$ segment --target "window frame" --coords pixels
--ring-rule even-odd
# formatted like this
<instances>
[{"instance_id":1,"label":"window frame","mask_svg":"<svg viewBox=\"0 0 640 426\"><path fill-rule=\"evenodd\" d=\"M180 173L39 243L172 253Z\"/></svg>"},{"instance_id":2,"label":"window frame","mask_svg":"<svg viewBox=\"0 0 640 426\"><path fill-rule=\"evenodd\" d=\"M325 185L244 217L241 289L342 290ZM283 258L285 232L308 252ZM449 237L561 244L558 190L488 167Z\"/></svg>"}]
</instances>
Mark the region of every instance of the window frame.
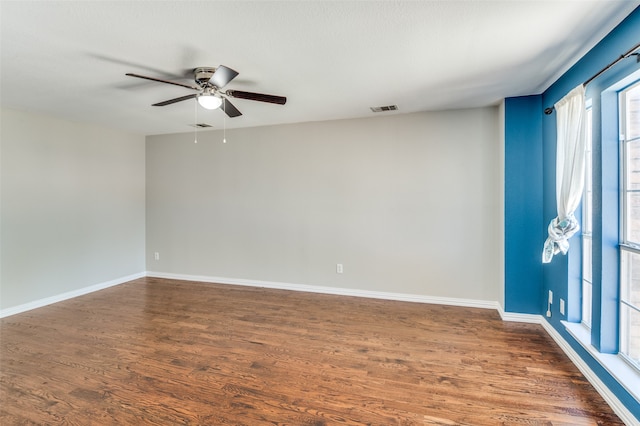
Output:
<instances>
[{"instance_id":1,"label":"window frame","mask_svg":"<svg viewBox=\"0 0 640 426\"><path fill-rule=\"evenodd\" d=\"M592 110L592 130L593 228L593 265L592 330L583 325L579 316L561 321L568 335L602 368L634 399L640 403L640 370L630 364L619 351L619 313L621 217L620 146L619 93L640 81L640 62L635 62L594 80L588 87L587 98L591 100ZM582 292L575 287L575 298L570 298L569 303L581 304ZM581 262L581 252L574 260ZM573 285L569 275L567 285ZM579 279L573 282L577 287ZM574 270L578 273L578 264ZM581 279L581 274L574 275Z\"/></svg>"},{"instance_id":2,"label":"window frame","mask_svg":"<svg viewBox=\"0 0 640 426\"><path fill-rule=\"evenodd\" d=\"M632 285L629 282L633 270L628 259L634 256L640 256L640 238L636 241L630 239L630 204L628 196L630 192L640 192L640 189L631 189L630 176L631 171L629 165L631 153L630 144L640 142L640 131L635 135L629 137L628 121L630 113L628 109L628 94L633 91L640 95L640 79L627 86L618 92L619 108L619 140L620 160L619 164L620 172L620 204L619 211L620 215L619 262L620 273L619 288L619 325L618 330L619 348L618 355L635 369L640 372L640 354L636 359L631 355L633 343L629 342L631 331L627 326L632 320L628 317L634 312L640 315L640 307L626 298L626 286ZM636 349L632 352L639 353L640 349ZM640 346L640 342L636 342L635 346Z\"/></svg>"},{"instance_id":3,"label":"window frame","mask_svg":"<svg viewBox=\"0 0 640 426\"><path fill-rule=\"evenodd\" d=\"M581 323L586 329L591 330L592 320L592 309L593 280L592 273L593 239L593 215L592 196L593 188L592 184L593 180L592 161L592 128L593 112L591 100L587 100L585 131L585 136L587 139L586 150L585 177L582 206L582 231L581 236L582 240L581 265ZM589 273L589 280L585 276L585 272L588 267ZM587 250L587 240L589 249Z\"/></svg>"}]
</instances>

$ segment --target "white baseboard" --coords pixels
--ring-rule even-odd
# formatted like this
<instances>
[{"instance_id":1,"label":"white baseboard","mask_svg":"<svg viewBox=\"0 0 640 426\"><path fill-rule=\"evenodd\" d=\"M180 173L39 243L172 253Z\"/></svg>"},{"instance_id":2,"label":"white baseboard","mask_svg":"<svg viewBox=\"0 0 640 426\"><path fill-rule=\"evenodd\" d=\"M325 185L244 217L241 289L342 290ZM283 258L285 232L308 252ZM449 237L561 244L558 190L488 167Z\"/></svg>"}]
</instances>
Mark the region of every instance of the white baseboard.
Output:
<instances>
[{"instance_id":1,"label":"white baseboard","mask_svg":"<svg viewBox=\"0 0 640 426\"><path fill-rule=\"evenodd\" d=\"M626 407L608 387L602 381L589 366L553 326L547 321L542 320L541 324L550 336L559 346L609 405L622 421L627 425L638 425L639 421Z\"/></svg>"},{"instance_id":2,"label":"white baseboard","mask_svg":"<svg viewBox=\"0 0 640 426\"><path fill-rule=\"evenodd\" d=\"M528 314L521 314L504 312L500 305L499 312L504 321L510 321L540 324L543 328L576 366L590 383L609 405L616 414L627 425L639 425L638 420L622 403L618 398L604 383L563 337L542 315Z\"/></svg>"},{"instance_id":3,"label":"white baseboard","mask_svg":"<svg viewBox=\"0 0 640 426\"><path fill-rule=\"evenodd\" d=\"M556 329L541 315L531 314L522 314L505 312L500 305L498 310L503 321L509 321L530 323L542 325L543 328L576 366L590 383L608 404L619 418L627 425L638 425L639 421L626 407L618 398L602 381L591 368L578 354Z\"/></svg>"},{"instance_id":4,"label":"white baseboard","mask_svg":"<svg viewBox=\"0 0 640 426\"><path fill-rule=\"evenodd\" d=\"M104 289L146 276L144 272L139 273L123 277L86 287L30 302L20 305L0 310L0 318L6 317L24 312L73 298L97 291Z\"/></svg>"},{"instance_id":5,"label":"white baseboard","mask_svg":"<svg viewBox=\"0 0 640 426\"><path fill-rule=\"evenodd\" d=\"M213 277L156 272L148 271L146 276L151 277L191 281L268 288L295 291L361 297L388 300L444 305L490 309L499 309L498 303L494 301L452 298L399 293L374 291L366 290L299 284L265 281L251 280L223 277Z\"/></svg>"},{"instance_id":6,"label":"white baseboard","mask_svg":"<svg viewBox=\"0 0 640 426\"><path fill-rule=\"evenodd\" d=\"M544 320L542 316L537 314L525 314L506 312L499 305L498 311L503 321L512 322L520 322L537 324L541 324Z\"/></svg>"}]
</instances>

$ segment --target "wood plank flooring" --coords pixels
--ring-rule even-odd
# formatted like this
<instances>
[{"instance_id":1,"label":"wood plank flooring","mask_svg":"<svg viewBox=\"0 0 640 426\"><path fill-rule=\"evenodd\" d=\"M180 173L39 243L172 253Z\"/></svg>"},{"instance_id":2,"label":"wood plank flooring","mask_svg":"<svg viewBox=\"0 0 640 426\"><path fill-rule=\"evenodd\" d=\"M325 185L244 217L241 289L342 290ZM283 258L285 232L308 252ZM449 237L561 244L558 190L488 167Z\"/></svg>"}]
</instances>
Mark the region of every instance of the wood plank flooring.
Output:
<instances>
[{"instance_id":1,"label":"wood plank flooring","mask_svg":"<svg viewBox=\"0 0 640 426\"><path fill-rule=\"evenodd\" d=\"M133 425L148 424L273 425L621 425L620 420L539 325L502 322L496 311L168 280L146 278L0 320L0 424Z\"/></svg>"}]
</instances>

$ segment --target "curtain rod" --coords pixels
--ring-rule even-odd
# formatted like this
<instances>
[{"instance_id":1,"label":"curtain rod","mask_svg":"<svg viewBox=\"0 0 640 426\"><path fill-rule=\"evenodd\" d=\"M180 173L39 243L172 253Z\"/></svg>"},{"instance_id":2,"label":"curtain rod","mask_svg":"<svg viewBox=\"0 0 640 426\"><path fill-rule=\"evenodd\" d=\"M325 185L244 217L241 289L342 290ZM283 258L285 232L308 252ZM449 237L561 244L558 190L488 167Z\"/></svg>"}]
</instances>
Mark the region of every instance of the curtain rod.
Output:
<instances>
[{"instance_id":1,"label":"curtain rod","mask_svg":"<svg viewBox=\"0 0 640 426\"><path fill-rule=\"evenodd\" d=\"M635 52L640 48L640 42L625 53L603 68L583 83L584 88L595 79L611 68L615 65L622 60L627 58L631 56L636 56L639 63L640 61L640 53ZM554 107L549 107L544 110L545 115L549 115L554 111Z\"/></svg>"}]
</instances>

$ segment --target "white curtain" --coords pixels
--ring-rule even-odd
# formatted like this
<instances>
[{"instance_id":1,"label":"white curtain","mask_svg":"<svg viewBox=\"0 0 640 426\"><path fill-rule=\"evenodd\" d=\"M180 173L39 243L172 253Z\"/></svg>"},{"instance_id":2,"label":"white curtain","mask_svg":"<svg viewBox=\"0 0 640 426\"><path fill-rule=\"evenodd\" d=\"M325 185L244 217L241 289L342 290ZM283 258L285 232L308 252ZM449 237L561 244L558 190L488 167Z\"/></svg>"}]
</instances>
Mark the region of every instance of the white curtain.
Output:
<instances>
[{"instance_id":1,"label":"white curtain","mask_svg":"<svg viewBox=\"0 0 640 426\"><path fill-rule=\"evenodd\" d=\"M561 253L566 254L569 249L568 239L576 233L580 228L574 213L580 202L583 190L586 157L585 152L585 87L581 85L571 91L562 99L554 105L557 122L556 192L557 206L557 217L552 220L548 227L548 237L544 245L542 258L544 263L549 263L555 254Z\"/></svg>"}]
</instances>

